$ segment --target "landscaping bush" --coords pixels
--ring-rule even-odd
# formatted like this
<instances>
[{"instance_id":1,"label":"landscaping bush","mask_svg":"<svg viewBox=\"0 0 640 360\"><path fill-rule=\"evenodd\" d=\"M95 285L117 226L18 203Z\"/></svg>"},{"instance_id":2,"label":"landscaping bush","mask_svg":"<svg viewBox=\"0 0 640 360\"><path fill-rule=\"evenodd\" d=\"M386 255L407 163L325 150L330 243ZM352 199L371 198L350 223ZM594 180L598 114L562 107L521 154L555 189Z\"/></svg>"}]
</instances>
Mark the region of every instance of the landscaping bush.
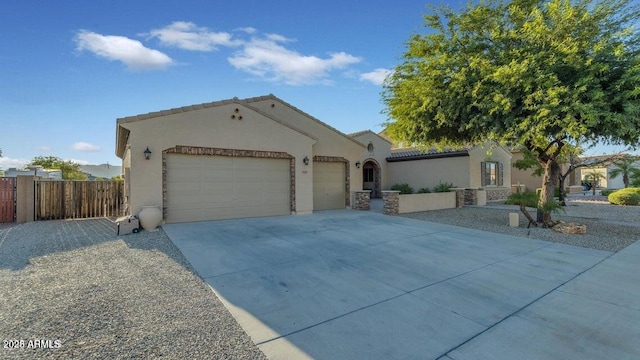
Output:
<instances>
[{"instance_id":1,"label":"landscaping bush","mask_svg":"<svg viewBox=\"0 0 640 360\"><path fill-rule=\"evenodd\" d=\"M452 189L450 188L454 188L456 186L452 183L448 183L446 182L444 183L441 182L433 188L433 192L439 193L440 192L448 192Z\"/></svg>"},{"instance_id":2,"label":"landscaping bush","mask_svg":"<svg viewBox=\"0 0 640 360\"><path fill-rule=\"evenodd\" d=\"M519 205L522 203L524 203L526 207L537 208L537 205L539 197L537 193L531 192L526 192L522 193L511 193L505 202L505 204L510 205Z\"/></svg>"},{"instance_id":3,"label":"landscaping bush","mask_svg":"<svg viewBox=\"0 0 640 360\"><path fill-rule=\"evenodd\" d=\"M425 188L421 188L416 192L420 194L421 193L431 193L431 190L427 187L423 187Z\"/></svg>"},{"instance_id":4,"label":"landscaping bush","mask_svg":"<svg viewBox=\"0 0 640 360\"><path fill-rule=\"evenodd\" d=\"M625 189L621 189L614 192L608 195L608 200L611 204L620 205L625 205L636 206L640 204L640 188L627 188Z\"/></svg>"},{"instance_id":5,"label":"landscaping bush","mask_svg":"<svg viewBox=\"0 0 640 360\"><path fill-rule=\"evenodd\" d=\"M601 195L606 196L607 196L616 191L618 190L616 189L605 189L601 190Z\"/></svg>"},{"instance_id":6,"label":"landscaping bush","mask_svg":"<svg viewBox=\"0 0 640 360\"><path fill-rule=\"evenodd\" d=\"M403 184L395 184L389 189L396 191L400 191L400 194L413 194L414 192L413 188L406 183L401 183Z\"/></svg>"}]
</instances>

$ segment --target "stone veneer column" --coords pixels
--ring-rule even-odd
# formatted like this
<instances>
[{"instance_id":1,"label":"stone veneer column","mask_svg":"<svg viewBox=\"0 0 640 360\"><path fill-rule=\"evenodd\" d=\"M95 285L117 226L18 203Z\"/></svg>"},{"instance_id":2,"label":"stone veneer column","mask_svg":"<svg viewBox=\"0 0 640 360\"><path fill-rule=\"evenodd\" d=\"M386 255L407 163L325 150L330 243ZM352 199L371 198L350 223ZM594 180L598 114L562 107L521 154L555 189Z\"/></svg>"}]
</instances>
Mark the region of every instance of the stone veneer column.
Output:
<instances>
[{"instance_id":1,"label":"stone veneer column","mask_svg":"<svg viewBox=\"0 0 640 360\"><path fill-rule=\"evenodd\" d=\"M476 188L467 188L466 190L465 188L464 203L466 205L477 205L477 195L478 189Z\"/></svg>"},{"instance_id":2,"label":"stone veneer column","mask_svg":"<svg viewBox=\"0 0 640 360\"><path fill-rule=\"evenodd\" d=\"M462 208L465 204L465 189L463 188L453 188L450 190L455 191L456 195L456 208Z\"/></svg>"},{"instance_id":3,"label":"stone veneer column","mask_svg":"<svg viewBox=\"0 0 640 360\"><path fill-rule=\"evenodd\" d=\"M399 197L400 191L382 191L383 199L383 213L386 215L397 215L399 212Z\"/></svg>"},{"instance_id":4,"label":"stone veneer column","mask_svg":"<svg viewBox=\"0 0 640 360\"><path fill-rule=\"evenodd\" d=\"M371 190L357 190L359 191L355 191L355 203L353 208L356 210L369 210L370 208L370 200Z\"/></svg>"}]
</instances>

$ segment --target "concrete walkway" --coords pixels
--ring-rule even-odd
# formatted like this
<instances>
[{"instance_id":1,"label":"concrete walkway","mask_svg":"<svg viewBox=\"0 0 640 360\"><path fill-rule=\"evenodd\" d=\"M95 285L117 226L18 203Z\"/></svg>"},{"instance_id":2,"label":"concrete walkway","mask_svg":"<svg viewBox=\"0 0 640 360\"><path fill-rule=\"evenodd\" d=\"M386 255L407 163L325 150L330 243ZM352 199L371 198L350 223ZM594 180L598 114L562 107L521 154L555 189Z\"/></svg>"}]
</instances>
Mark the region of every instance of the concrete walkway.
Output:
<instances>
[{"instance_id":1,"label":"concrete walkway","mask_svg":"<svg viewBox=\"0 0 640 360\"><path fill-rule=\"evenodd\" d=\"M164 230L263 352L271 359L317 358L322 359L480 359L565 359L640 358L640 243L615 254L581 248L366 212L344 210L323 212L308 215L165 225Z\"/></svg>"}]
</instances>

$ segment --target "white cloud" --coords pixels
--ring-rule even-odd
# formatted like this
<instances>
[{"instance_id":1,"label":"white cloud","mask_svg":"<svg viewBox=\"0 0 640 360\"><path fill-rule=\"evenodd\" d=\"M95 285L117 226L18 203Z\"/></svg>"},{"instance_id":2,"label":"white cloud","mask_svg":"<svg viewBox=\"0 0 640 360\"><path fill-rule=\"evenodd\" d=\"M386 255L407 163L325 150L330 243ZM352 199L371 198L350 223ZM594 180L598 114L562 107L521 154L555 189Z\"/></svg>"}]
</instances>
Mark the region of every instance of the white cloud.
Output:
<instances>
[{"instance_id":1,"label":"white cloud","mask_svg":"<svg viewBox=\"0 0 640 360\"><path fill-rule=\"evenodd\" d=\"M163 45L180 48L185 50L198 51L210 51L217 50L217 46L224 46L229 47L238 46L240 42L233 39L231 34L226 32L213 32L204 27L199 27L190 22L173 22L173 23L161 29L154 29L148 34L150 38L158 38Z\"/></svg>"},{"instance_id":2,"label":"white cloud","mask_svg":"<svg viewBox=\"0 0 640 360\"><path fill-rule=\"evenodd\" d=\"M74 159L70 158L72 159L67 159L64 161L70 161L74 163L76 163L80 165L87 165L91 164L89 162L84 160Z\"/></svg>"},{"instance_id":3,"label":"white cloud","mask_svg":"<svg viewBox=\"0 0 640 360\"><path fill-rule=\"evenodd\" d=\"M363 81L368 81L376 85L382 85L385 79L388 75L392 74L393 71L388 69L380 68L378 68L370 72L361 74L360 76L360 80Z\"/></svg>"},{"instance_id":4,"label":"white cloud","mask_svg":"<svg viewBox=\"0 0 640 360\"><path fill-rule=\"evenodd\" d=\"M326 80L330 71L345 68L352 64L359 63L361 59L343 52L332 53L326 58L321 58L314 56L304 55L284 47L280 43L293 41L280 35L274 34L268 34L265 39L255 38L244 44L241 50L228 59L231 65L238 69L271 81L279 82L281 81L291 85L311 84Z\"/></svg>"},{"instance_id":5,"label":"white cloud","mask_svg":"<svg viewBox=\"0 0 640 360\"><path fill-rule=\"evenodd\" d=\"M173 64L173 60L165 54L156 50L147 48L139 41L120 36L103 35L83 30L79 31L75 39L78 51L88 51L100 57L113 61L119 61L123 63L131 70L154 70L161 69Z\"/></svg>"},{"instance_id":6,"label":"white cloud","mask_svg":"<svg viewBox=\"0 0 640 360\"><path fill-rule=\"evenodd\" d=\"M253 34L257 32L257 29L256 29L252 27L240 27L242 28L237 28L236 31L239 31L244 32L248 34Z\"/></svg>"},{"instance_id":7,"label":"white cloud","mask_svg":"<svg viewBox=\"0 0 640 360\"><path fill-rule=\"evenodd\" d=\"M6 170L9 168L21 168L25 166L30 160L24 159L17 159L6 157L0 157L0 168L4 170Z\"/></svg>"},{"instance_id":8,"label":"white cloud","mask_svg":"<svg viewBox=\"0 0 640 360\"><path fill-rule=\"evenodd\" d=\"M83 142L76 142L70 147L75 150L83 152L97 152L101 150L101 148L100 147L89 143Z\"/></svg>"}]
</instances>

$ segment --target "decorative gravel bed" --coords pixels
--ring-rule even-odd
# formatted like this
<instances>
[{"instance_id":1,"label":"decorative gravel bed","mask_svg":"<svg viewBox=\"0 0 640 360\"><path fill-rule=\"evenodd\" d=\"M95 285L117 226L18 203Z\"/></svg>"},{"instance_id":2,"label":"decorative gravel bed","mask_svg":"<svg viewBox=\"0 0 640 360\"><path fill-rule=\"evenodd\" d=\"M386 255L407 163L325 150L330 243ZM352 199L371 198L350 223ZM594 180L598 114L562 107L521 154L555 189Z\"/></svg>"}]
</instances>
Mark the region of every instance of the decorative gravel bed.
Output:
<instances>
[{"instance_id":1,"label":"decorative gravel bed","mask_svg":"<svg viewBox=\"0 0 640 360\"><path fill-rule=\"evenodd\" d=\"M597 197L571 197L568 202L564 212L553 215L552 219L587 225L587 235L580 235L562 234L550 229L527 227L528 222L524 217L517 206L500 203L491 203L483 207L474 207L468 206L461 208L405 214L400 215L405 217L460 226L509 235L555 242L595 249L616 252L640 239L640 206L630 207L611 205ZM520 216L520 227L509 227L508 215L512 212L517 212ZM535 217L535 209L530 209L530 213Z\"/></svg>"},{"instance_id":2,"label":"decorative gravel bed","mask_svg":"<svg viewBox=\"0 0 640 360\"><path fill-rule=\"evenodd\" d=\"M54 358L59 359L132 359L136 358L203 359L225 358L266 359L209 288L193 271L189 264L161 230L121 236L115 236L115 225L108 219L74 221L48 221L0 227L0 335L3 340L0 359Z\"/></svg>"}]
</instances>

